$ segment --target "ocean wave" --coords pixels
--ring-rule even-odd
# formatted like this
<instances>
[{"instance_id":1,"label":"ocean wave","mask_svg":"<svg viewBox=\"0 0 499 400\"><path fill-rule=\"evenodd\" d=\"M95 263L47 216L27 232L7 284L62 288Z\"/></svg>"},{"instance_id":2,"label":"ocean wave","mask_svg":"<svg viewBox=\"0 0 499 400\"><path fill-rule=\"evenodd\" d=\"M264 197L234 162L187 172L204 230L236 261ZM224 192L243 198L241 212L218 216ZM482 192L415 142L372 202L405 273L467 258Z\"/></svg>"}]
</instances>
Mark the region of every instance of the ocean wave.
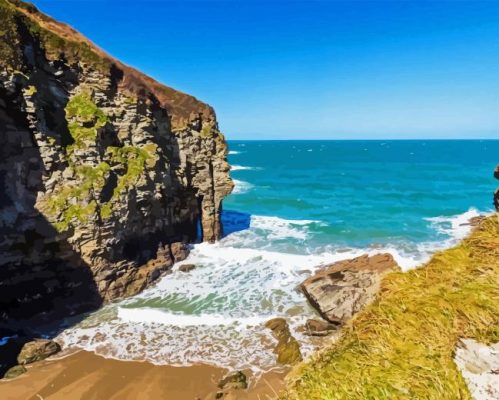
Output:
<instances>
[{"instance_id":1,"label":"ocean wave","mask_svg":"<svg viewBox=\"0 0 499 400\"><path fill-rule=\"evenodd\" d=\"M271 318L278 316L286 318L293 334L299 341L305 356L311 355L315 347L313 340L302 333L299 329L307 319L316 315L304 296L296 288L305 279L324 265L366 254L371 255L387 252L391 254L403 270L411 269L428 260L435 251L453 244L469 231L468 220L479 214L477 210L471 209L465 213L453 216L427 218L432 227L445 236L442 241L380 245L375 248L328 248L303 255L305 241L314 227L324 223L314 220L291 220L270 216L251 216L249 228L231 234L214 244L204 243L196 244L186 260L174 266L172 273L159 281L156 285L133 297L105 307L78 324L62 332L57 339L67 347L79 347L107 357L128 360L146 360L155 364L188 365L202 363L237 369L251 368L256 374L275 367L274 340L263 324ZM195 264L196 268L188 273L180 272L179 267L184 263ZM283 242L289 247L278 247ZM296 254L297 249L303 252Z\"/></svg>"},{"instance_id":2,"label":"ocean wave","mask_svg":"<svg viewBox=\"0 0 499 400\"><path fill-rule=\"evenodd\" d=\"M255 186L250 183L245 181L234 179L233 178L234 186L235 184L232 194L241 194L249 192L249 191Z\"/></svg>"},{"instance_id":3,"label":"ocean wave","mask_svg":"<svg viewBox=\"0 0 499 400\"><path fill-rule=\"evenodd\" d=\"M323 224L319 221L309 220L289 220L271 216L256 216L251 217L250 227L254 229L263 230L268 232L266 238L271 240L291 238L302 240L305 240L309 234L308 227L312 224Z\"/></svg>"},{"instance_id":4,"label":"ocean wave","mask_svg":"<svg viewBox=\"0 0 499 400\"><path fill-rule=\"evenodd\" d=\"M239 151L230 150L228 153L230 155L235 155L240 154L243 152Z\"/></svg>"},{"instance_id":5,"label":"ocean wave","mask_svg":"<svg viewBox=\"0 0 499 400\"><path fill-rule=\"evenodd\" d=\"M232 165L231 167L231 171L246 170L260 170L260 168L256 167L244 166L236 165Z\"/></svg>"},{"instance_id":6,"label":"ocean wave","mask_svg":"<svg viewBox=\"0 0 499 400\"><path fill-rule=\"evenodd\" d=\"M443 216L424 218L431 223L432 228L438 232L455 240L459 240L462 239L469 234L470 229L469 220L482 214L476 208L471 208L467 211L460 214L449 216Z\"/></svg>"},{"instance_id":7,"label":"ocean wave","mask_svg":"<svg viewBox=\"0 0 499 400\"><path fill-rule=\"evenodd\" d=\"M118 307L118 317L123 321L129 323L155 323L179 327L202 326L226 326L231 325L241 327L257 326L262 324L267 321L269 317L258 316L237 318L230 317L220 314L205 314L197 315L177 314L158 309L144 307L138 308L130 308Z\"/></svg>"}]
</instances>

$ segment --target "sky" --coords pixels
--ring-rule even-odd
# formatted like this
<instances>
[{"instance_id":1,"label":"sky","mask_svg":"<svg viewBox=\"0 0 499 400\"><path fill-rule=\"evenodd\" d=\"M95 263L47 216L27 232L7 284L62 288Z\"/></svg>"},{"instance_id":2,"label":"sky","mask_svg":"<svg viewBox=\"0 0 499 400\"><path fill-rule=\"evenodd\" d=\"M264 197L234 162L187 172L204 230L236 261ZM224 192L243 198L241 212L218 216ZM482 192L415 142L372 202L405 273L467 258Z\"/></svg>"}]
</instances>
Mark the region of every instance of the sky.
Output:
<instances>
[{"instance_id":1,"label":"sky","mask_svg":"<svg viewBox=\"0 0 499 400\"><path fill-rule=\"evenodd\" d=\"M332 139L499 138L499 1L356 1L259 1L81 0L31 0L44 12L73 26L113 56L170 86L193 95L215 107L220 127L228 139Z\"/></svg>"}]
</instances>

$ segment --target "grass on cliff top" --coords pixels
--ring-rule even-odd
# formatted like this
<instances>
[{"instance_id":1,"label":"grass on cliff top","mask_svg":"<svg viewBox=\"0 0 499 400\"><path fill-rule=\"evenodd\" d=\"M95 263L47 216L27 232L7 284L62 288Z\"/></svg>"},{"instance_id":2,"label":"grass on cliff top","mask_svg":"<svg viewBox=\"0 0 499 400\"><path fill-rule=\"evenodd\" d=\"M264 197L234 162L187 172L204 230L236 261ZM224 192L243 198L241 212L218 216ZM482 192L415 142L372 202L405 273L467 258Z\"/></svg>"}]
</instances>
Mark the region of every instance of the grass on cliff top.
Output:
<instances>
[{"instance_id":1,"label":"grass on cliff top","mask_svg":"<svg viewBox=\"0 0 499 400\"><path fill-rule=\"evenodd\" d=\"M42 13L32 4L18 0L0 0L0 19L2 23L0 30L0 66L10 69L20 69L23 65L21 46L22 39L20 24L24 25L32 36L39 39L41 45L44 49L48 59L58 59L62 53L69 63L80 61L84 62L103 72L109 71L111 64L110 60L97 52L86 40L69 27L56 21Z\"/></svg>"},{"instance_id":2,"label":"grass on cliff top","mask_svg":"<svg viewBox=\"0 0 499 400\"><path fill-rule=\"evenodd\" d=\"M337 343L324 351L308 364L303 364L295 371L284 399L322 400L343 399L472 399L465 383L453 360L453 353L459 338L473 338L486 343L497 342L499 338L499 213L488 218L465 240L456 247L438 253L423 267L404 273L392 273L384 279L378 300L359 314L345 329L344 333Z\"/></svg>"}]
</instances>

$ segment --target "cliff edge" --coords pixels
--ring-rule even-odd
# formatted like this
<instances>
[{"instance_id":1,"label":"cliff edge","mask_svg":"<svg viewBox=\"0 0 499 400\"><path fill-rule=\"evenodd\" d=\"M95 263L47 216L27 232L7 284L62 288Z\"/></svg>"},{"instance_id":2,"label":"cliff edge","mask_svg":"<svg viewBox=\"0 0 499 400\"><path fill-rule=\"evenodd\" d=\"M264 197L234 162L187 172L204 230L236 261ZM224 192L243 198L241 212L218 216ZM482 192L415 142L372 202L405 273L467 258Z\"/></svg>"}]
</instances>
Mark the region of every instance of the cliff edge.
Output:
<instances>
[{"instance_id":1,"label":"cliff edge","mask_svg":"<svg viewBox=\"0 0 499 400\"><path fill-rule=\"evenodd\" d=\"M165 86L112 58L73 29L41 13L33 5L16 0L0 0L1 37L0 44L0 244L0 321L30 317L56 310L73 313L115 298L137 293L167 270L175 260L185 257L183 244L196 240L214 241L222 235L220 219L222 199L232 191L225 139L219 131L214 110L195 98Z\"/></svg>"}]
</instances>

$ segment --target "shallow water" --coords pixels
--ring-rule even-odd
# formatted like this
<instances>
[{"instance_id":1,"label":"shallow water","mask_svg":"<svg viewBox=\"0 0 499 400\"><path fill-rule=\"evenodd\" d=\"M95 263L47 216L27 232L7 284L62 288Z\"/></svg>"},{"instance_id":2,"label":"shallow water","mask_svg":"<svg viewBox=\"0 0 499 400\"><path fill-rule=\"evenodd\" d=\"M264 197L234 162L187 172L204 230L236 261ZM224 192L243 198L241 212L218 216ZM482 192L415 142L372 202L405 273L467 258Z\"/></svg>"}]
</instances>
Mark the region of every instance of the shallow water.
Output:
<instances>
[{"instance_id":1,"label":"shallow water","mask_svg":"<svg viewBox=\"0 0 499 400\"><path fill-rule=\"evenodd\" d=\"M306 355L314 346L296 330L314 312L296 288L318 265L363 254L390 251L404 270L411 268L426 260L437 249L448 247L467 234L469 218L492 209L492 194L496 184L492 175L499 153L499 141L287 141L283 142L229 142L229 157L236 186L233 194L225 201L223 218L226 236L216 244L196 244L185 263L195 263L198 267L188 274L178 271L178 266L155 286L134 297L105 307L58 337L63 343L93 350L102 355L123 359L145 359L155 363L182 365L206 363L235 368L251 368L256 371L267 370L276 365L271 348L273 340L262 326L263 322L275 316L286 316Z\"/></svg>"}]
</instances>

